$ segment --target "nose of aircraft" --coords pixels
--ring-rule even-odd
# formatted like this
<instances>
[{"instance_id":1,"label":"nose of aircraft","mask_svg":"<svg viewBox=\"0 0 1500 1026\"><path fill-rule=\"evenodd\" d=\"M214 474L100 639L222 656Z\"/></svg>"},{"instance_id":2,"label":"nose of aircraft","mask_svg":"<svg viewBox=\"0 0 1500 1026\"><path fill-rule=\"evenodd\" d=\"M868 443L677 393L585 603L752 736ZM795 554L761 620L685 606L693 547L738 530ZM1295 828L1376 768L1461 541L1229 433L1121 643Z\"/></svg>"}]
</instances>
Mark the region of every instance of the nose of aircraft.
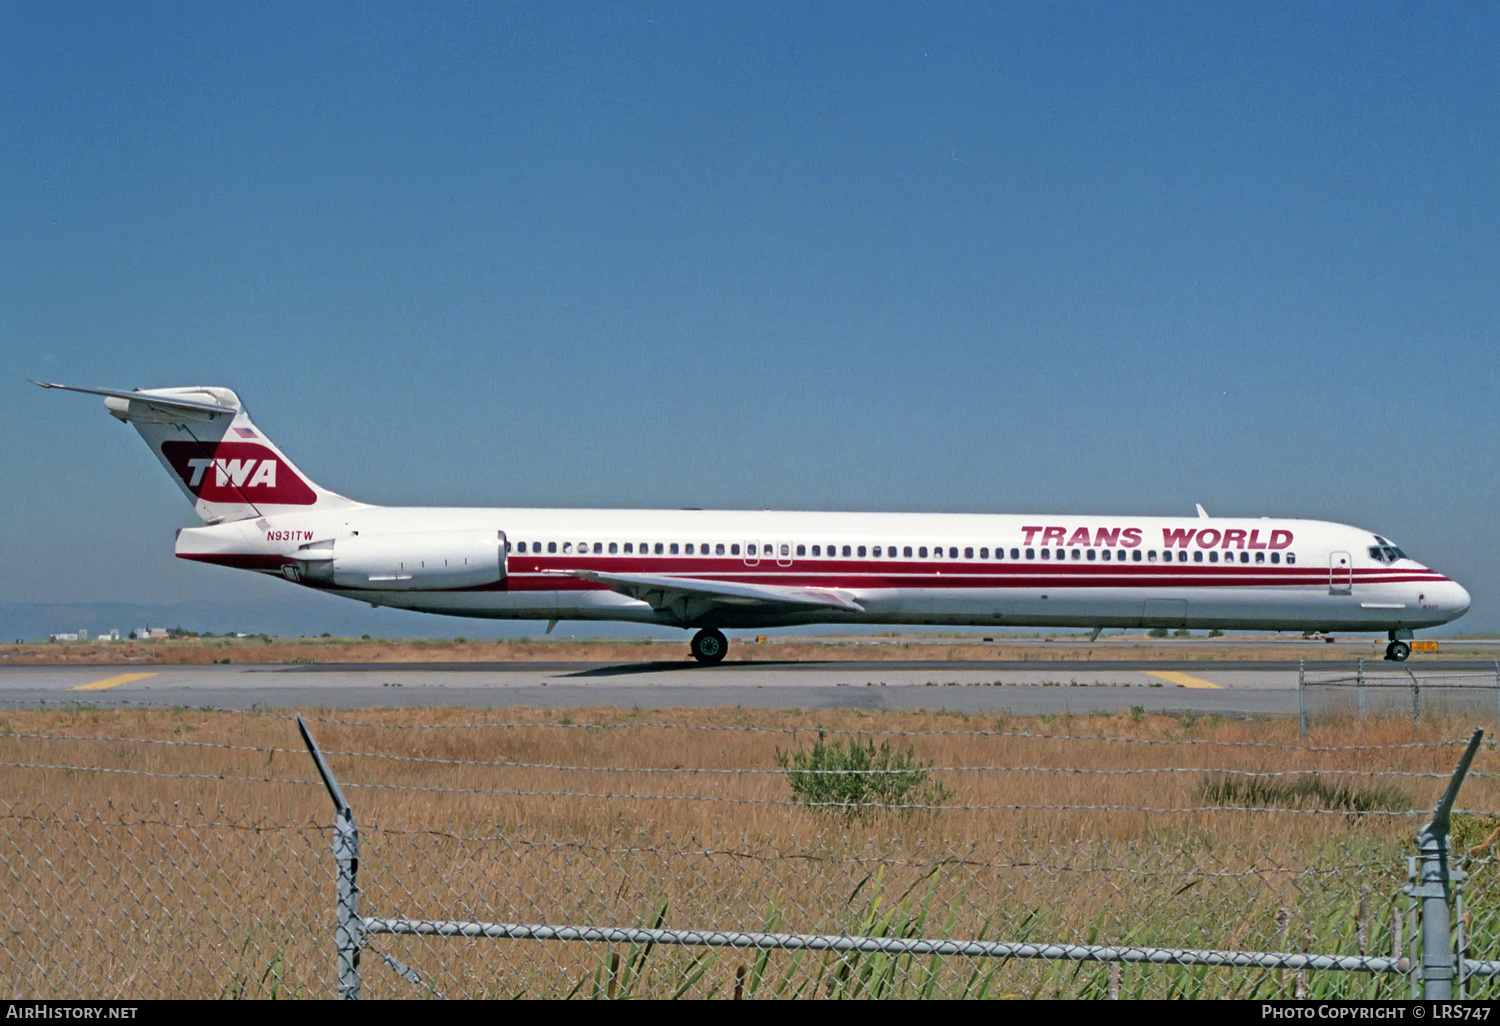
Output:
<instances>
[{"instance_id":1,"label":"nose of aircraft","mask_svg":"<svg viewBox=\"0 0 1500 1026\"><path fill-rule=\"evenodd\" d=\"M1471 598L1469 592L1456 582L1449 580L1437 586L1436 592L1433 596L1442 611L1448 614L1450 619L1455 619L1465 614L1470 607Z\"/></svg>"}]
</instances>

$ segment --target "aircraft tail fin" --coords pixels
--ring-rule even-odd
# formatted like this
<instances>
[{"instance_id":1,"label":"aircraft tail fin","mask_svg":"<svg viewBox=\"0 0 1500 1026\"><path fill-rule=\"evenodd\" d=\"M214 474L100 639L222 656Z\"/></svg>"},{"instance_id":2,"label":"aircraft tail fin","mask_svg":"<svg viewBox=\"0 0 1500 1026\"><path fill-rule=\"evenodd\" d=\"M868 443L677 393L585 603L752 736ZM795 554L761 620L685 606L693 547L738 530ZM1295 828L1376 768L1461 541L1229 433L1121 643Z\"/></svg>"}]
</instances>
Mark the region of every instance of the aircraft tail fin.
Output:
<instances>
[{"instance_id":1,"label":"aircraft tail fin","mask_svg":"<svg viewBox=\"0 0 1500 1026\"><path fill-rule=\"evenodd\" d=\"M125 391L74 387L34 381L40 386L103 396L106 409L116 418L135 427L207 524L316 509L354 508L363 505L313 484L255 425L234 391L220 387L195 387Z\"/></svg>"}]
</instances>

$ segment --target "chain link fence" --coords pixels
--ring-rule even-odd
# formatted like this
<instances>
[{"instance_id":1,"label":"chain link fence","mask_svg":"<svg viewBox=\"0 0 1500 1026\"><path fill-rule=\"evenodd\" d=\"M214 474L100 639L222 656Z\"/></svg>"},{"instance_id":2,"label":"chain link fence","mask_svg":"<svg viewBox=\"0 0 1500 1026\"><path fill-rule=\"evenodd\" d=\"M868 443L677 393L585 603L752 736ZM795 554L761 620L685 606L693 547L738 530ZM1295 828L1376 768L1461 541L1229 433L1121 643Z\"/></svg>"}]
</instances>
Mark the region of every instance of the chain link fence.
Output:
<instances>
[{"instance_id":1,"label":"chain link fence","mask_svg":"<svg viewBox=\"0 0 1500 1026\"><path fill-rule=\"evenodd\" d=\"M1390 663L1373 663L1368 666L1362 658L1355 673L1309 671L1303 666L1299 668L1299 702L1303 737L1311 724L1349 718L1403 716L1419 721L1424 715L1481 717L1492 723L1500 716L1500 660L1495 661L1493 668L1459 672L1418 674L1410 669L1392 669Z\"/></svg>"},{"instance_id":2,"label":"chain link fence","mask_svg":"<svg viewBox=\"0 0 1500 1026\"><path fill-rule=\"evenodd\" d=\"M0 844L9 899L0 944L0 982L12 997L331 997L356 985L363 997L1330 997L1410 997L1421 969L1420 879L1410 878L1413 839L1445 789L1466 740L1453 722L1372 719L1298 738L1292 725L1143 716L983 722L933 714L699 712L654 720L632 711L472 713L403 711L308 718L359 833L354 865L323 785L289 718L213 711L7 712L0 736ZM1471 771L1453 827L1453 879L1462 885L1452 933L1470 961L1455 986L1472 997L1493 997L1500 882L1493 851L1500 833L1487 746ZM869 800L820 801L801 781L902 778L913 786ZM797 762L815 748L873 755L865 765Z\"/></svg>"}]
</instances>

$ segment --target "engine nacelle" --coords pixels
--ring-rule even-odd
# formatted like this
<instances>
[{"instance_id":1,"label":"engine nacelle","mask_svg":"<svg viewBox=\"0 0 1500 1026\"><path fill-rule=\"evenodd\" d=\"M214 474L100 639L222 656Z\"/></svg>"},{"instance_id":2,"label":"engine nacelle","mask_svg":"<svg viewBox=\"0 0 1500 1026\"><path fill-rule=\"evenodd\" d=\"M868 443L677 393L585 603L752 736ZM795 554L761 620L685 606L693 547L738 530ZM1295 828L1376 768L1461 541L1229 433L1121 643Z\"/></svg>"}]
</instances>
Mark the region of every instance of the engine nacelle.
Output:
<instances>
[{"instance_id":1,"label":"engine nacelle","mask_svg":"<svg viewBox=\"0 0 1500 1026\"><path fill-rule=\"evenodd\" d=\"M506 578L506 540L504 531L478 529L349 536L312 544L298 553L297 573L302 579L335 587L406 591L452 589L493 585Z\"/></svg>"}]
</instances>

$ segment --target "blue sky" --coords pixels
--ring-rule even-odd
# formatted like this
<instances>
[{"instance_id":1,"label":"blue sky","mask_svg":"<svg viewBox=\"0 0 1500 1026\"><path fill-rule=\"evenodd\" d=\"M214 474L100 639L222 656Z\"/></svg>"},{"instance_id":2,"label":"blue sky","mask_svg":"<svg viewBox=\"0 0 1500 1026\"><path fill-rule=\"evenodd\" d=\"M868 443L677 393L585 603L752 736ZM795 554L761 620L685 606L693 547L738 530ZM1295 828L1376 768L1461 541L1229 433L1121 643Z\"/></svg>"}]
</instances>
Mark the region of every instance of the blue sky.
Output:
<instances>
[{"instance_id":1,"label":"blue sky","mask_svg":"<svg viewBox=\"0 0 1500 1026\"><path fill-rule=\"evenodd\" d=\"M0 8L0 467L0 586L10 602L265 600L275 583L172 559L172 530L196 519L139 440L89 400L32 389L26 377L117 387L223 383L236 389L268 432L321 484L378 503L869 509L1102 513L1308 516L1369 526L1467 585L1476 599L1465 629L1500 629L1500 552L1496 548L1500 129L1500 9L1493 5L547 4L422 5L7 4Z\"/></svg>"}]
</instances>

